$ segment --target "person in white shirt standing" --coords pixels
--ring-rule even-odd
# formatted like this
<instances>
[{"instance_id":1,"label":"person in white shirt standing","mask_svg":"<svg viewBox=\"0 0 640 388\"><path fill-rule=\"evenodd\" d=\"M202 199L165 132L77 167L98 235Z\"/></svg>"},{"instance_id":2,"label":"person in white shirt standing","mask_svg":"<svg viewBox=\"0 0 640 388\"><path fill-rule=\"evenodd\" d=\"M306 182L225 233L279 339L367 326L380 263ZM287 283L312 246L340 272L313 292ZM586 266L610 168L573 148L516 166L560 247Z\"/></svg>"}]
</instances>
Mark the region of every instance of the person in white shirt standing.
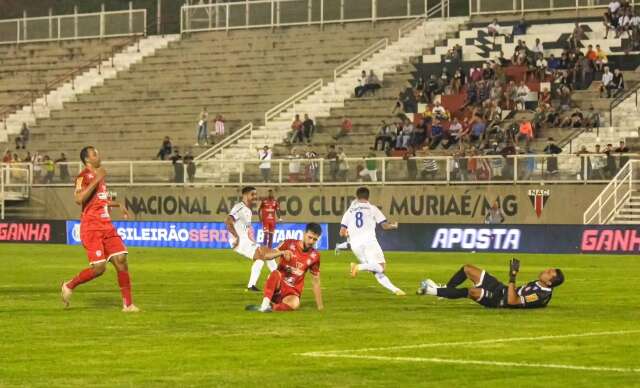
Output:
<instances>
[{"instance_id":1,"label":"person in white shirt standing","mask_svg":"<svg viewBox=\"0 0 640 388\"><path fill-rule=\"evenodd\" d=\"M261 173L262 179L264 183L270 182L271 167L272 151L270 150L268 145L265 145L262 150L258 150L258 157L261 161L259 168Z\"/></svg>"},{"instance_id":2,"label":"person in white shirt standing","mask_svg":"<svg viewBox=\"0 0 640 388\"><path fill-rule=\"evenodd\" d=\"M225 221L226 226L229 233L229 242L232 249L248 259L253 261L250 278L247 287L247 291L260 291L256 286L258 280L265 261L268 267L271 272L277 269L277 264L274 259L288 254L285 252L258 244L250 234L252 214L252 210L257 200L257 190L253 187L249 186L242 189L242 201L235 204L231 210Z\"/></svg>"},{"instance_id":3,"label":"person in white shirt standing","mask_svg":"<svg viewBox=\"0 0 640 388\"><path fill-rule=\"evenodd\" d=\"M384 254L376 238L376 226L380 225L383 230L393 230L398 228L398 223L389 223L379 209L369 202L369 188L361 187L356 190L356 199L347 210L342 219L341 223L340 236L349 238L349 242L352 250L361 264L351 263L351 276L355 277L359 271L365 271L372 272L379 283L384 287L399 296L406 295L403 291L392 284L390 280L385 274L385 262Z\"/></svg>"}]
</instances>

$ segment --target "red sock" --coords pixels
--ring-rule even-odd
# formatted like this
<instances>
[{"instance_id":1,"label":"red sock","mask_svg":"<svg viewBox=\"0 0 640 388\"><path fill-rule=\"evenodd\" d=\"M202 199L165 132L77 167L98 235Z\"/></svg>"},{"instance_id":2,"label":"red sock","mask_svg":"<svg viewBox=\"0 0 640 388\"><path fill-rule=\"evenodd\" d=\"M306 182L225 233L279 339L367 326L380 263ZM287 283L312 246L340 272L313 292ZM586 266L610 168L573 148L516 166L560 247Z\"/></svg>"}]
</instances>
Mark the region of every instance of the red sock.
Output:
<instances>
[{"instance_id":1,"label":"red sock","mask_svg":"<svg viewBox=\"0 0 640 388\"><path fill-rule=\"evenodd\" d=\"M77 286L81 284L85 283L97 277L94 272L92 268L86 268L79 273L71 280L67 283L67 287L71 289L73 289Z\"/></svg>"},{"instance_id":2,"label":"red sock","mask_svg":"<svg viewBox=\"0 0 640 388\"><path fill-rule=\"evenodd\" d=\"M131 287L130 277L128 271L119 271L117 274L118 278L118 282L121 292L123 300L124 306L128 306L132 304Z\"/></svg>"},{"instance_id":3,"label":"red sock","mask_svg":"<svg viewBox=\"0 0 640 388\"><path fill-rule=\"evenodd\" d=\"M280 303L273 305L272 309L275 311L293 311L293 309L288 305L284 303Z\"/></svg>"},{"instance_id":4,"label":"red sock","mask_svg":"<svg viewBox=\"0 0 640 388\"><path fill-rule=\"evenodd\" d=\"M276 291L279 287L281 278L281 273L277 270L270 273L264 287L263 295L267 298L272 299Z\"/></svg>"}]
</instances>

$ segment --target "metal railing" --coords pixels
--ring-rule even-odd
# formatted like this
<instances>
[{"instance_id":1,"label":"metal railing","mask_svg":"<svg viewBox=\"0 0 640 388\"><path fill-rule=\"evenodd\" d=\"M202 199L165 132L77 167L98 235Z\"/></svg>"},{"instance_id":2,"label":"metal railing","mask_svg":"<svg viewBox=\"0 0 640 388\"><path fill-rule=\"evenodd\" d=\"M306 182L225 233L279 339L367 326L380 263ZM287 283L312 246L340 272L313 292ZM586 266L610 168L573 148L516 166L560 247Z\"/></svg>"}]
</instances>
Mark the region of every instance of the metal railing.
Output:
<instances>
[{"instance_id":1,"label":"metal railing","mask_svg":"<svg viewBox=\"0 0 640 388\"><path fill-rule=\"evenodd\" d=\"M279 104L268 110L265 114L264 118L265 126L273 119L279 116L283 112L295 106L296 103L300 101L319 90L323 87L323 79L318 79L313 82L304 88L288 98Z\"/></svg>"},{"instance_id":2,"label":"metal railing","mask_svg":"<svg viewBox=\"0 0 640 388\"><path fill-rule=\"evenodd\" d=\"M41 17L28 17L0 20L0 44L19 44L29 42L38 42L85 39L137 35L146 32L147 14L147 9L127 9L129 10L88 13L77 13L65 15L52 15Z\"/></svg>"},{"instance_id":3,"label":"metal railing","mask_svg":"<svg viewBox=\"0 0 640 388\"><path fill-rule=\"evenodd\" d=\"M235 143L243 137L248 134L252 134L253 128L253 123L250 123L235 131L220 142L216 144L207 150L195 157L195 161L208 159L213 157L219 153L222 154L222 158L224 158L224 149Z\"/></svg>"},{"instance_id":4,"label":"metal railing","mask_svg":"<svg viewBox=\"0 0 640 388\"><path fill-rule=\"evenodd\" d=\"M409 19L426 14L430 2L435 0L260 0L256 1L238 1L219 4L185 5L181 7L181 33L191 32L257 28L272 28L284 26L307 25L320 25L336 23L401 19Z\"/></svg>"},{"instance_id":5,"label":"metal railing","mask_svg":"<svg viewBox=\"0 0 640 388\"><path fill-rule=\"evenodd\" d=\"M632 195L634 180L634 172L638 175L640 167L640 160L629 160L618 172L585 212L583 216L584 224L607 224L613 219L618 211Z\"/></svg>"},{"instance_id":6,"label":"metal railing","mask_svg":"<svg viewBox=\"0 0 640 388\"><path fill-rule=\"evenodd\" d=\"M586 10L604 8L608 6L610 0L517 0L509 1L487 0L469 0L469 10L471 16L502 14L512 14L532 12L546 12L557 11ZM631 5L635 7L635 0L630 0Z\"/></svg>"},{"instance_id":7,"label":"metal railing","mask_svg":"<svg viewBox=\"0 0 640 388\"><path fill-rule=\"evenodd\" d=\"M635 94L635 101L636 109L638 106L638 91L640 88L640 83L634 85L628 90L626 90L621 94L616 97L610 102L609 107L609 123L612 128L613 126L613 113L614 109L624 102L626 99Z\"/></svg>"},{"instance_id":8,"label":"metal railing","mask_svg":"<svg viewBox=\"0 0 640 388\"><path fill-rule=\"evenodd\" d=\"M350 59L338 66L334 70L333 75L334 83L342 75L350 70L357 65L362 65L363 62L368 59L374 54L379 51L383 50L387 48L389 44L388 37L376 42L359 53Z\"/></svg>"},{"instance_id":9,"label":"metal railing","mask_svg":"<svg viewBox=\"0 0 640 388\"><path fill-rule=\"evenodd\" d=\"M32 186L31 167L32 166L26 165L17 166L12 164L0 164L0 219L5 219L5 214L6 202L9 200L22 200L28 198L31 184Z\"/></svg>"},{"instance_id":10,"label":"metal railing","mask_svg":"<svg viewBox=\"0 0 640 388\"><path fill-rule=\"evenodd\" d=\"M360 185L364 182L369 185L445 185L468 184L477 185L500 184L539 184L543 183L604 184L618 173L622 158L640 160L640 154L617 155L610 160L604 155L547 155L528 154L513 156L424 156L407 158L395 157L378 158L308 159L298 157L265 161L258 159L219 159L197 160L190 163L163 161L104 161L103 165L107 171L107 183L114 186L235 186L248 184L260 186L276 185L283 186L323 186ZM56 163L54 174L46 174L42 165L16 163L10 166L28 169L32 186L73 186L72 176L84 168L80 162Z\"/></svg>"}]
</instances>

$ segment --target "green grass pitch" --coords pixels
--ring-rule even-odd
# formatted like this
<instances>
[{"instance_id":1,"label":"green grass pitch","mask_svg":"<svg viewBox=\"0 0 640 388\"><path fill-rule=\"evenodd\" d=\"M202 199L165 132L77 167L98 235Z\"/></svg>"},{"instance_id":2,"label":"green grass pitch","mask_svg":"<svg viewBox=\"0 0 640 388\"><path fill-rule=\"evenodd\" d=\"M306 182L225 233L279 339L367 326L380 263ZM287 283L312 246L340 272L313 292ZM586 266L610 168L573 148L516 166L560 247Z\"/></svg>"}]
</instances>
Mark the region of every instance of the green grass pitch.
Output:
<instances>
[{"instance_id":1,"label":"green grass pitch","mask_svg":"<svg viewBox=\"0 0 640 388\"><path fill-rule=\"evenodd\" d=\"M120 312L120 298L113 267L102 277L77 288L70 309L64 311L59 300L59 284L87 266L82 247L0 244L0 387L25 386L131 387L150 386L370 387L545 386L640 386L640 313L637 286L640 282L640 261L638 256L522 255L521 281L530 280L546 266L563 267L567 282L557 290L548 309L524 311L489 310L468 300L448 301L414 295L419 280L427 276L443 282L463 263L474 263L505 279L509 255L483 254L387 253L388 276L409 295L399 298L383 290L371 275L362 273L354 280L347 275L351 253L322 252L321 266L325 311L316 311L309 278L299 312L263 314L244 312L245 304L260 303L261 295L244 292L250 264L230 251L132 248L129 255L135 303L144 311L132 316ZM266 267L260 283L266 278Z\"/></svg>"}]
</instances>

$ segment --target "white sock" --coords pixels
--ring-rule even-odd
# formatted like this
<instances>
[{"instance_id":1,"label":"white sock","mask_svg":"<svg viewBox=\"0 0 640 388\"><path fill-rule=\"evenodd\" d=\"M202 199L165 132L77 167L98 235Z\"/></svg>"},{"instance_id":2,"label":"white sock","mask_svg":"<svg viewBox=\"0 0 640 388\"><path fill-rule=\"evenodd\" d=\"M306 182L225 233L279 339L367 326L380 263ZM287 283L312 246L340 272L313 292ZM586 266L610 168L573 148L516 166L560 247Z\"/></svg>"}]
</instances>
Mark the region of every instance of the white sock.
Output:
<instances>
[{"instance_id":1,"label":"white sock","mask_svg":"<svg viewBox=\"0 0 640 388\"><path fill-rule=\"evenodd\" d=\"M359 271L367 271L375 273L382 273L383 269L381 265L377 263L366 263L364 264L360 264L357 266Z\"/></svg>"},{"instance_id":2,"label":"white sock","mask_svg":"<svg viewBox=\"0 0 640 388\"><path fill-rule=\"evenodd\" d=\"M271 273L272 272L276 270L278 266L275 260L276 259L274 259L266 261L267 266Z\"/></svg>"},{"instance_id":3,"label":"white sock","mask_svg":"<svg viewBox=\"0 0 640 388\"><path fill-rule=\"evenodd\" d=\"M349 242L342 242L344 243L340 243L336 244L336 249L341 250L348 250L349 248Z\"/></svg>"},{"instance_id":4,"label":"white sock","mask_svg":"<svg viewBox=\"0 0 640 388\"><path fill-rule=\"evenodd\" d=\"M437 288L427 287L426 290L426 294L428 295L437 296Z\"/></svg>"},{"instance_id":5,"label":"white sock","mask_svg":"<svg viewBox=\"0 0 640 388\"><path fill-rule=\"evenodd\" d=\"M261 310L263 311L270 307L271 302L269 298L265 297L262 302L260 309Z\"/></svg>"},{"instance_id":6,"label":"white sock","mask_svg":"<svg viewBox=\"0 0 640 388\"><path fill-rule=\"evenodd\" d=\"M383 273L375 273L375 277L378 282L385 288L395 293L395 292L399 291L399 289L393 285L388 277Z\"/></svg>"},{"instance_id":7,"label":"white sock","mask_svg":"<svg viewBox=\"0 0 640 388\"><path fill-rule=\"evenodd\" d=\"M261 272L262 269L264 265L264 261L262 260L254 260L254 261L251 268L251 273L247 287L247 288L251 288L251 287L256 285L260 276Z\"/></svg>"}]
</instances>

